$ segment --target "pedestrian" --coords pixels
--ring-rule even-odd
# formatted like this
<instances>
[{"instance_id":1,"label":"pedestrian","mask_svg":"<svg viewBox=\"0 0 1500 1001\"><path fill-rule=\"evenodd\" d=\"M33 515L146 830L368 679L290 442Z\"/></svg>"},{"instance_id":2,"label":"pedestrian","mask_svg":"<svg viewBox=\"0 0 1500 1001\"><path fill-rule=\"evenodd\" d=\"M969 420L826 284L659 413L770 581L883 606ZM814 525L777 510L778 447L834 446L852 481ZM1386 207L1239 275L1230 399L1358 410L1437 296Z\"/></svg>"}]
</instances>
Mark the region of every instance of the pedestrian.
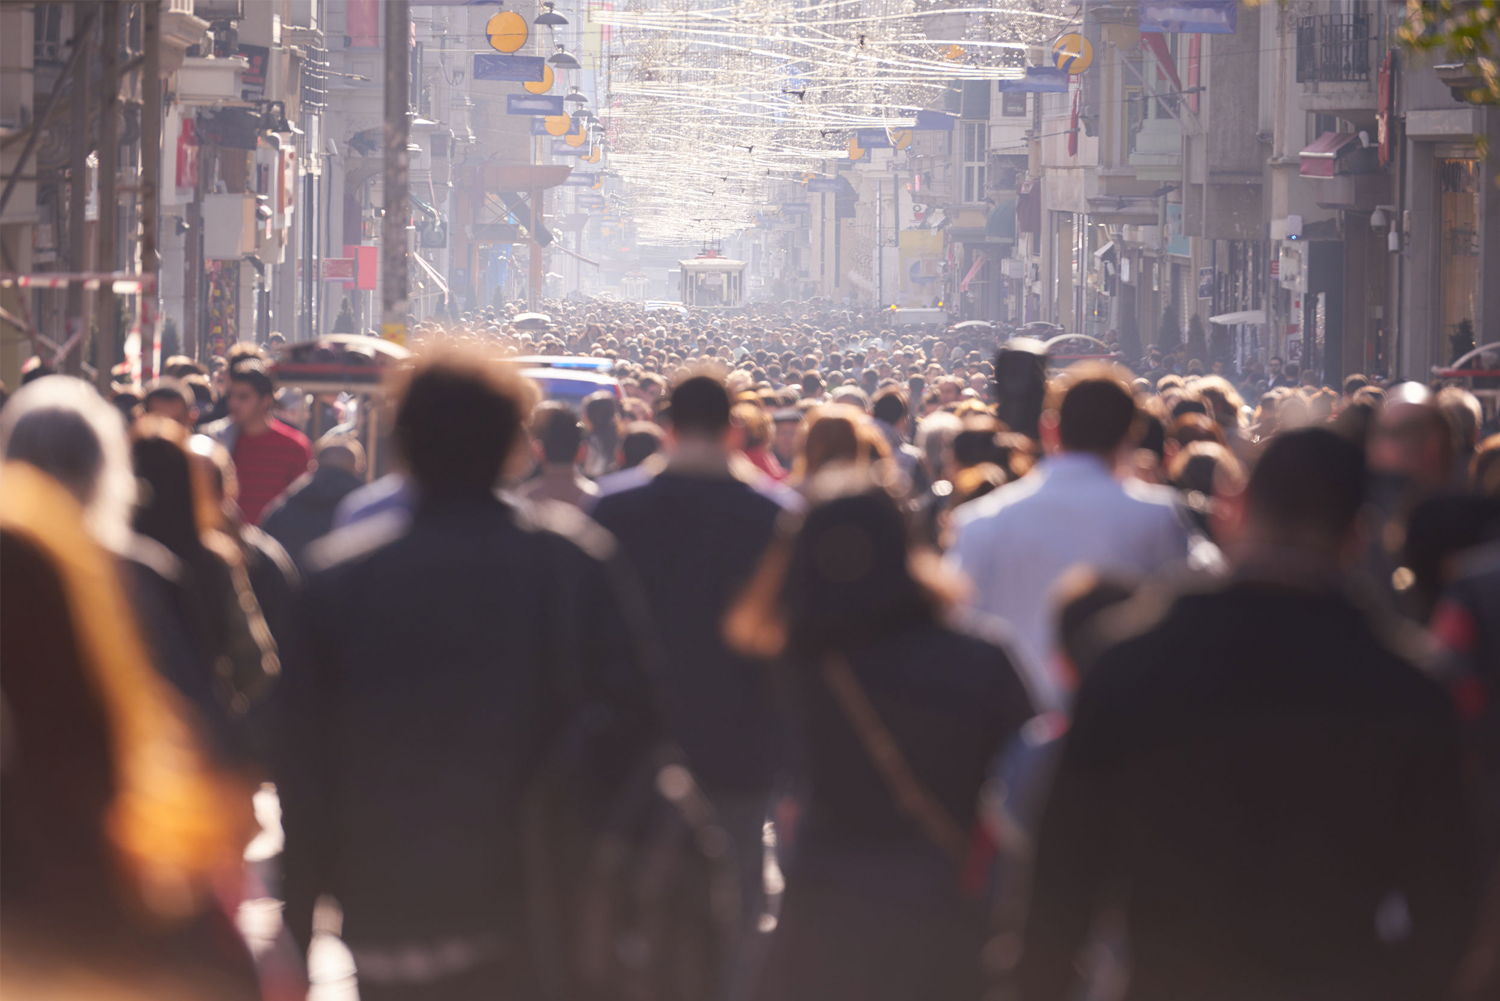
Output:
<instances>
[{"instance_id":1,"label":"pedestrian","mask_svg":"<svg viewBox=\"0 0 1500 1001\"><path fill-rule=\"evenodd\" d=\"M1055 672L1056 644L1050 624L1051 590L1067 569L1082 563L1102 572L1144 576L1189 555L1189 532L1171 489L1116 478L1116 469L1134 452L1136 408L1125 376L1112 367L1076 367L1050 388L1039 427L1047 456L1027 475L965 506L956 515L952 562L974 582L973 607L1008 624L1013 629L1021 668L1039 705L1052 710L1066 707L1069 686Z\"/></svg>"},{"instance_id":2,"label":"pedestrian","mask_svg":"<svg viewBox=\"0 0 1500 1001\"><path fill-rule=\"evenodd\" d=\"M309 441L301 432L289 427L271 415L275 400L275 385L266 367L257 359L246 359L230 370L228 397L229 423L215 436L229 451L234 460L240 489L239 506L248 524L258 525L266 506L293 482L307 471L311 456Z\"/></svg>"},{"instance_id":3,"label":"pedestrian","mask_svg":"<svg viewBox=\"0 0 1500 1001\"><path fill-rule=\"evenodd\" d=\"M782 1001L977 999L983 992L980 955L987 931L985 908L963 888L978 795L989 762L1032 713L1031 702L1003 647L950 626L945 616L960 585L943 572L935 554L910 549L908 528L895 499L865 472L847 466L825 472L812 483L810 510L799 530L776 543L725 629L744 650L779 657L786 687L795 708L798 786L808 790L760 997Z\"/></svg>"},{"instance_id":4,"label":"pedestrian","mask_svg":"<svg viewBox=\"0 0 1500 1001\"><path fill-rule=\"evenodd\" d=\"M314 902L325 892L338 898L363 1001L535 998L540 990L529 944L548 910L569 905L571 896L543 893L528 904L524 804L537 766L574 714L646 725L651 712L632 625L609 567L610 540L559 505L515 505L496 494L502 471L523 446L534 388L495 358L476 348L453 346L422 353L403 377L395 419L395 440L415 488L416 504L409 518L366 521L335 532L313 547L311 576L299 609L305 648L279 694L284 742L275 755L285 837L286 925L304 951L311 940ZM586 801L580 808L597 813L605 804Z\"/></svg>"},{"instance_id":5,"label":"pedestrian","mask_svg":"<svg viewBox=\"0 0 1500 1001\"><path fill-rule=\"evenodd\" d=\"M558 501L581 508L599 494L598 487L583 475L579 467L587 454L587 446L584 440L584 428L576 412L568 405L559 401L547 401L536 408L530 422L531 446L538 467L536 475L517 486L517 494L530 499Z\"/></svg>"},{"instance_id":6,"label":"pedestrian","mask_svg":"<svg viewBox=\"0 0 1500 1001\"><path fill-rule=\"evenodd\" d=\"M299 567L306 568L306 547L332 530L335 513L340 502L363 484L366 465L364 449L356 438L346 435L325 435L315 444L313 468L295 481L267 507L262 517L261 528L283 545Z\"/></svg>"},{"instance_id":7,"label":"pedestrian","mask_svg":"<svg viewBox=\"0 0 1500 1001\"><path fill-rule=\"evenodd\" d=\"M1118 639L1087 670L1041 824L1030 908L1016 982L1027 1001L1076 996L1079 955L1100 907L1117 908L1127 930L1132 969L1126 999L1231 997L1413 999L1446 995L1467 942L1476 889L1455 718L1444 694L1345 593L1346 574L1361 554L1356 523L1363 499L1365 461L1358 449L1324 428L1278 434L1260 460L1242 497L1232 576L1218 584L1134 609Z\"/></svg>"},{"instance_id":8,"label":"pedestrian","mask_svg":"<svg viewBox=\"0 0 1500 1001\"><path fill-rule=\"evenodd\" d=\"M785 762L781 723L759 664L726 646L719 626L761 559L782 511L799 503L790 490L778 489L731 451L730 400L722 382L710 375L694 375L671 389L671 450L665 462L642 485L599 498L593 517L616 537L634 569L661 637L660 683L663 689L668 732L680 746L734 843L741 879L741 941L736 973L743 981L764 905L762 835L777 774Z\"/></svg>"}]
</instances>

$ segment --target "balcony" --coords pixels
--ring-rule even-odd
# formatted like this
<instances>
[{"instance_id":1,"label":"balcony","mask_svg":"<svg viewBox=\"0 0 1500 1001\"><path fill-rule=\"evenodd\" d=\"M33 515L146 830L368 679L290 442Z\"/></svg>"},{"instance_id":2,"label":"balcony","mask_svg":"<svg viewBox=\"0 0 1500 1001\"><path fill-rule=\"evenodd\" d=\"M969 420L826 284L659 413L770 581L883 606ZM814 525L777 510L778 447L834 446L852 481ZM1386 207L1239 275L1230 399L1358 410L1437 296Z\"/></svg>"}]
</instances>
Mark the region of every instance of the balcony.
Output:
<instances>
[{"instance_id":1,"label":"balcony","mask_svg":"<svg viewBox=\"0 0 1500 1001\"><path fill-rule=\"evenodd\" d=\"M1371 18L1366 14L1336 14L1300 18L1297 25L1296 78L1299 83L1368 83L1371 79L1373 62L1372 53Z\"/></svg>"}]
</instances>

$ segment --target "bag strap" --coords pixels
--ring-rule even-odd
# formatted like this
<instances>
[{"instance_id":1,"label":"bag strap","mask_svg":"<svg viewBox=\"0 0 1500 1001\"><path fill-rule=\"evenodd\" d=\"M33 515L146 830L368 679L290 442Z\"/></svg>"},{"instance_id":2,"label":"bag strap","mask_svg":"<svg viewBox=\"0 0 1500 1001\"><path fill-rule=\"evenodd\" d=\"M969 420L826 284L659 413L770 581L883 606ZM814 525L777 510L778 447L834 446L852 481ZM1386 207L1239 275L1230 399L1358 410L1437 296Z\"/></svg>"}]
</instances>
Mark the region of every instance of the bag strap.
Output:
<instances>
[{"instance_id":1,"label":"bag strap","mask_svg":"<svg viewBox=\"0 0 1500 1001\"><path fill-rule=\"evenodd\" d=\"M869 760L880 774L900 811L919 825L927 837L956 863L963 865L968 855L969 839L962 827L914 773L894 736L886 725L842 654L832 652L822 661L824 678L844 716L857 735Z\"/></svg>"}]
</instances>

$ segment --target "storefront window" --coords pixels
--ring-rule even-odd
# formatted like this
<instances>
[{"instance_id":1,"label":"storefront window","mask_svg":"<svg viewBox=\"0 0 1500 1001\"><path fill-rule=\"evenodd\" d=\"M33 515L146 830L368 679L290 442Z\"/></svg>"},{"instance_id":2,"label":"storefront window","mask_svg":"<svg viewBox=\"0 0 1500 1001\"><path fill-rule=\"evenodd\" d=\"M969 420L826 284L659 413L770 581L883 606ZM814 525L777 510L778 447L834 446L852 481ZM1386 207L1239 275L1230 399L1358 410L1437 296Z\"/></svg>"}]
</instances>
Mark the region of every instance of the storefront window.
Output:
<instances>
[{"instance_id":1,"label":"storefront window","mask_svg":"<svg viewBox=\"0 0 1500 1001\"><path fill-rule=\"evenodd\" d=\"M1441 210L1439 254L1441 343L1438 348L1439 356L1448 361L1449 348L1461 324L1466 321L1472 326L1477 313L1480 276L1478 226L1481 176L1480 161L1476 159L1445 159L1438 161Z\"/></svg>"}]
</instances>

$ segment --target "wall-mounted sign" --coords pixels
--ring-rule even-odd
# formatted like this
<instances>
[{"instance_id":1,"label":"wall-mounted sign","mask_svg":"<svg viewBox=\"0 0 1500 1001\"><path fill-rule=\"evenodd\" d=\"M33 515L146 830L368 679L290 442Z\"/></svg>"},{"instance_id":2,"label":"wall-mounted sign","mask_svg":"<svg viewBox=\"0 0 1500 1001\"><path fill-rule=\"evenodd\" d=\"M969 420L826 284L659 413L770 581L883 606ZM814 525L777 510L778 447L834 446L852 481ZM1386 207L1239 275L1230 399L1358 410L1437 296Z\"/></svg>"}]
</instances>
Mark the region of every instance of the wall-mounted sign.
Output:
<instances>
[{"instance_id":1,"label":"wall-mounted sign","mask_svg":"<svg viewBox=\"0 0 1500 1001\"><path fill-rule=\"evenodd\" d=\"M563 96L549 95L508 94L506 100L506 114L527 115L558 116L566 115Z\"/></svg>"},{"instance_id":2,"label":"wall-mounted sign","mask_svg":"<svg viewBox=\"0 0 1500 1001\"><path fill-rule=\"evenodd\" d=\"M474 56L472 79L477 80L529 82L539 82L545 79L548 69L544 57L494 53L488 54L481 53Z\"/></svg>"}]
</instances>

